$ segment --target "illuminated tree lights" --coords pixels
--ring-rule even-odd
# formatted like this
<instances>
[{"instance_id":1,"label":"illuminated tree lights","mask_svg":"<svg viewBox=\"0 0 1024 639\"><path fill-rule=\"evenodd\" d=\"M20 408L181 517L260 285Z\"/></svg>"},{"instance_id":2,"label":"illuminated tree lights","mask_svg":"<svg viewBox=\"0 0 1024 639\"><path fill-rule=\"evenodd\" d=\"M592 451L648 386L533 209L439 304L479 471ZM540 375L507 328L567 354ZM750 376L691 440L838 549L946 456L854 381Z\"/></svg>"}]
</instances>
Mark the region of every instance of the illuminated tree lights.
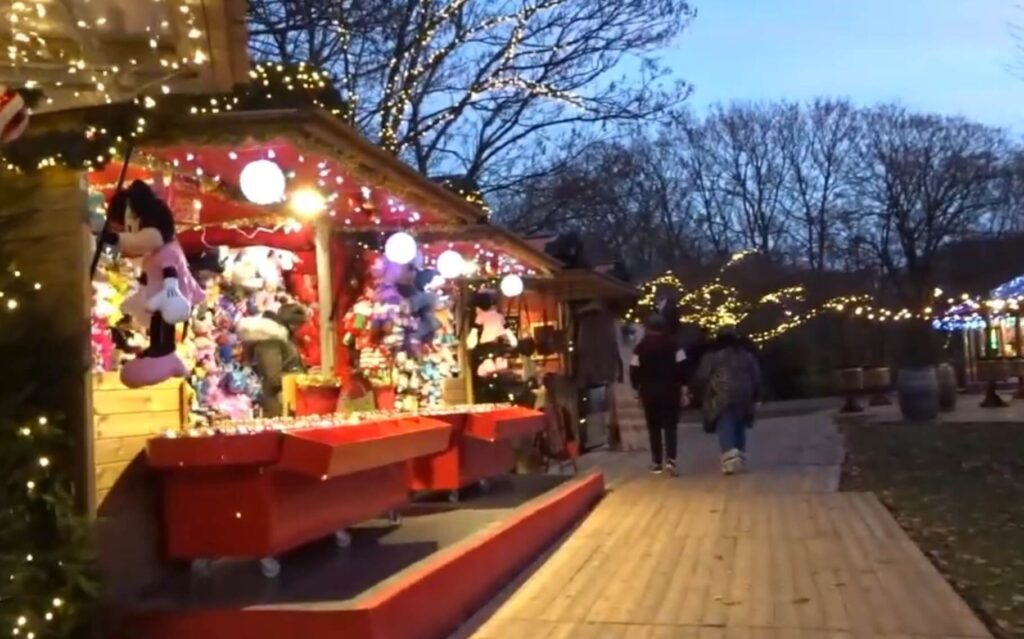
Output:
<instances>
[{"instance_id":1,"label":"illuminated tree lights","mask_svg":"<svg viewBox=\"0 0 1024 639\"><path fill-rule=\"evenodd\" d=\"M18 172L59 167L94 169L123 157L128 146L151 130L168 133L162 126L152 126L167 115L176 116L187 114L197 116L236 111L314 107L322 108L339 117L344 117L347 107L325 75L303 64L290 65L257 65L250 73L252 83L237 88L229 94L210 96L172 95L168 86L152 87L129 103L98 109L87 114L88 122L79 130L67 129L36 135L31 134L0 149L0 169Z\"/></svg>"},{"instance_id":2,"label":"illuminated tree lights","mask_svg":"<svg viewBox=\"0 0 1024 639\"><path fill-rule=\"evenodd\" d=\"M751 334L751 339L758 343L764 343L782 335L827 311L838 312L849 305L867 300L867 296L847 296L832 299L816 309L798 311L792 310L789 306L804 302L805 291L802 286L785 287L762 296L754 300L744 299L738 289L723 282L722 278L727 270L757 252L748 250L734 254L718 272L713 280L695 289L688 289L674 274L668 273L649 282L642 287L642 294L635 307L629 310L624 319L628 322L638 322L644 319L640 314L655 312L657 305L657 296L666 289L671 289L677 296L676 304L681 322L695 325L712 332L723 326L739 325L756 313L767 310L781 311L785 319L773 328Z\"/></svg>"},{"instance_id":3,"label":"illuminated tree lights","mask_svg":"<svg viewBox=\"0 0 1024 639\"><path fill-rule=\"evenodd\" d=\"M62 420L49 413L69 384L81 384L81 372L71 358L62 355L76 350L50 336L50 312L37 310L36 298L48 288L9 264L0 277L0 355L4 362L0 372L0 496L0 631L11 637L38 639L70 637L85 628L97 587L92 560L91 525L80 515L70 471L78 451ZM39 352L55 353L50 358L39 358Z\"/></svg>"}]
</instances>

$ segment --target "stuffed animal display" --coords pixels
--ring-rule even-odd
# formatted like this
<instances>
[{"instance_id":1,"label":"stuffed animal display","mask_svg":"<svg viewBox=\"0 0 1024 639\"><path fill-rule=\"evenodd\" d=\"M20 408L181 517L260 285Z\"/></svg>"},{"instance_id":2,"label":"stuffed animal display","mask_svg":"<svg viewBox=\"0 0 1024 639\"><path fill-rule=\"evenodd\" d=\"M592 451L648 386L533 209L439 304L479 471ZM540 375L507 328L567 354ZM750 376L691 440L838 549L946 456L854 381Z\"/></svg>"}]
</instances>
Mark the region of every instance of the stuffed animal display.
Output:
<instances>
[{"instance_id":1,"label":"stuffed animal display","mask_svg":"<svg viewBox=\"0 0 1024 639\"><path fill-rule=\"evenodd\" d=\"M371 268L371 282L342 319L344 333L343 342L356 353L357 362L356 366L364 378L375 388L391 388L397 385L397 376L401 366L398 362L399 353L409 354L415 348L413 342L416 325L408 300L399 292L399 286L408 285L412 280L411 268L392 263L380 257Z\"/></svg>"},{"instance_id":2,"label":"stuffed animal display","mask_svg":"<svg viewBox=\"0 0 1024 639\"><path fill-rule=\"evenodd\" d=\"M106 282L98 281L93 283L93 300L90 329L92 352L92 370L97 373L114 370L116 349L113 336L111 332L111 317L116 313L116 306L111 302L116 290Z\"/></svg>"},{"instance_id":3,"label":"stuffed animal display","mask_svg":"<svg viewBox=\"0 0 1024 639\"><path fill-rule=\"evenodd\" d=\"M227 249L217 262L222 266L214 268L213 263L196 255L192 266L203 269L206 282L205 300L192 315L189 334L184 340L182 351L189 346L193 362L189 381L195 392L193 407L194 422L211 422L220 419L249 419L259 412L280 413L280 375L273 372L275 368L254 355L259 352L274 350L255 346L265 336L267 326L277 326L266 317L295 304L287 283L299 260L291 252L263 247ZM299 315L303 321L310 314L304 307ZM274 330L274 337L281 337L281 330Z\"/></svg>"},{"instance_id":4,"label":"stuffed animal display","mask_svg":"<svg viewBox=\"0 0 1024 639\"><path fill-rule=\"evenodd\" d=\"M397 265L380 256L370 269L371 282L343 318L344 342L355 354L356 370L375 388L395 388L397 410L412 410L441 403L444 381L458 373L456 357L457 342L451 319L451 300L443 291L444 280L432 269L417 269L418 261L410 265Z\"/></svg>"},{"instance_id":5,"label":"stuffed animal display","mask_svg":"<svg viewBox=\"0 0 1024 639\"><path fill-rule=\"evenodd\" d=\"M129 187L114 194L108 208L108 218L113 228L120 228L119 232L107 231L100 241L117 248L125 257L141 258L141 271L136 292L125 301L126 312L138 318L144 318L148 326L149 346L136 357L123 365L120 372L121 381L129 388L138 388L157 384L175 377L185 377L188 371L176 352L176 325L185 321L189 316L192 306L202 301L204 295L188 268L184 254L175 237L174 221L168 205L157 196L146 183L136 180Z\"/></svg>"},{"instance_id":6,"label":"stuffed animal display","mask_svg":"<svg viewBox=\"0 0 1024 639\"><path fill-rule=\"evenodd\" d=\"M509 361L515 352L518 342L515 332L506 327L505 318L498 309L497 295L489 291L480 291L474 297L475 321L467 340L472 366L474 394L478 401L487 403L517 401L517 397L524 394L524 381L510 369Z\"/></svg>"},{"instance_id":7,"label":"stuffed animal display","mask_svg":"<svg viewBox=\"0 0 1024 639\"><path fill-rule=\"evenodd\" d=\"M474 298L475 320L467 340L467 346L472 353L475 364L474 369L477 376L483 378L495 377L508 369L508 361L518 342L514 332L507 328L504 315L498 310L496 297L493 293L479 292Z\"/></svg>"}]
</instances>

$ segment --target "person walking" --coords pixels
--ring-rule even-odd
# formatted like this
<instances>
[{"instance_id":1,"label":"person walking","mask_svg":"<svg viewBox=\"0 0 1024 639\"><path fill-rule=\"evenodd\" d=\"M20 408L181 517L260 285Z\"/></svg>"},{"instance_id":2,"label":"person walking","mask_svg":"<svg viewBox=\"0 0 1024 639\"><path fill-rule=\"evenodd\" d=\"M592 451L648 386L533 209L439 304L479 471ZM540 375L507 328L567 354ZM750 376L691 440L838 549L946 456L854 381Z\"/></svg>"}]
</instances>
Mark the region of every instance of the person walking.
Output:
<instances>
[{"instance_id":1,"label":"person walking","mask_svg":"<svg viewBox=\"0 0 1024 639\"><path fill-rule=\"evenodd\" d=\"M748 343L737 334L735 327L727 326L720 329L716 337L702 357L697 372L696 384L702 396L702 408L705 432L717 432L721 451L721 467L724 474L729 475L746 470L747 461L746 430L753 426L757 403L760 398L762 381L760 367Z\"/></svg>"},{"instance_id":2,"label":"person walking","mask_svg":"<svg viewBox=\"0 0 1024 639\"><path fill-rule=\"evenodd\" d=\"M672 476L678 476L677 457L677 432L680 413L685 351L678 347L673 335L669 331L664 316L652 315L646 323L644 336L635 348L630 367L630 379L643 407L649 435L652 459L651 472L655 474L666 472Z\"/></svg>"}]
</instances>

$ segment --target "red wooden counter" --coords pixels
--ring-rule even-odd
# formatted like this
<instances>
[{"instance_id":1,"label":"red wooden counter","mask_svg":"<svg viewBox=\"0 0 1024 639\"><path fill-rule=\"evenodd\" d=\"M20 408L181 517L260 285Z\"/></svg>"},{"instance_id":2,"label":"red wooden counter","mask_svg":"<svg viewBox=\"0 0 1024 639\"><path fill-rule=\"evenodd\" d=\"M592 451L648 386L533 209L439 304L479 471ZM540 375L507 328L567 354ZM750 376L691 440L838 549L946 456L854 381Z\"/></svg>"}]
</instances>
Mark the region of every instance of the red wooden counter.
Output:
<instances>
[{"instance_id":1,"label":"red wooden counter","mask_svg":"<svg viewBox=\"0 0 1024 639\"><path fill-rule=\"evenodd\" d=\"M270 578L281 570L275 556L314 540L334 534L339 545L347 545L349 538L346 529L356 523L393 512L408 500L405 465L409 460L443 450L451 439L451 427L443 421L420 417L404 417L380 421L279 432L269 431L252 434L220 434L196 437L158 437L147 442L148 464L162 474L164 531L169 558L194 561L193 566L202 571L212 558L227 557L260 558L261 570Z\"/></svg>"},{"instance_id":2,"label":"red wooden counter","mask_svg":"<svg viewBox=\"0 0 1024 639\"><path fill-rule=\"evenodd\" d=\"M515 441L532 437L543 428L545 418L542 412L519 407L502 407L484 412L459 412L431 414L430 418L446 422L452 426L450 440L444 450L431 455L413 459L408 464L408 483L410 491L425 492L447 492L450 501L457 501L461 489L510 472L515 464Z\"/></svg>"}]
</instances>

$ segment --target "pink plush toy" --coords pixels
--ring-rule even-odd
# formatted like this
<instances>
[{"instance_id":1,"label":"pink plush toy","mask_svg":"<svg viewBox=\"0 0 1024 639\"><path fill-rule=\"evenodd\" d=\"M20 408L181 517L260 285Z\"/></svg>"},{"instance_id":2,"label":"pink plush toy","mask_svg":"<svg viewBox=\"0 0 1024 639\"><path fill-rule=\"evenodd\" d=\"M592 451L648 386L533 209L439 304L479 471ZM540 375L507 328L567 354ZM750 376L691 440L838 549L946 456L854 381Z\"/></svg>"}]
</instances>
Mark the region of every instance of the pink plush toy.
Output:
<instances>
[{"instance_id":1,"label":"pink plush toy","mask_svg":"<svg viewBox=\"0 0 1024 639\"><path fill-rule=\"evenodd\" d=\"M180 245L175 238L174 222L171 211L165 202L157 197L149 186L138 180L113 196L108 210L109 222L124 230L119 233L108 232L100 241L117 246L123 255L142 258L142 274L138 282L145 296L145 309L149 314L149 347L122 367L120 376L123 383L131 389L154 385L175 377L186 377L187 369L175 350L175 325L188 319L192 306L204 300L204 294L190 272Z\"/></svg>"}]
</instances>

